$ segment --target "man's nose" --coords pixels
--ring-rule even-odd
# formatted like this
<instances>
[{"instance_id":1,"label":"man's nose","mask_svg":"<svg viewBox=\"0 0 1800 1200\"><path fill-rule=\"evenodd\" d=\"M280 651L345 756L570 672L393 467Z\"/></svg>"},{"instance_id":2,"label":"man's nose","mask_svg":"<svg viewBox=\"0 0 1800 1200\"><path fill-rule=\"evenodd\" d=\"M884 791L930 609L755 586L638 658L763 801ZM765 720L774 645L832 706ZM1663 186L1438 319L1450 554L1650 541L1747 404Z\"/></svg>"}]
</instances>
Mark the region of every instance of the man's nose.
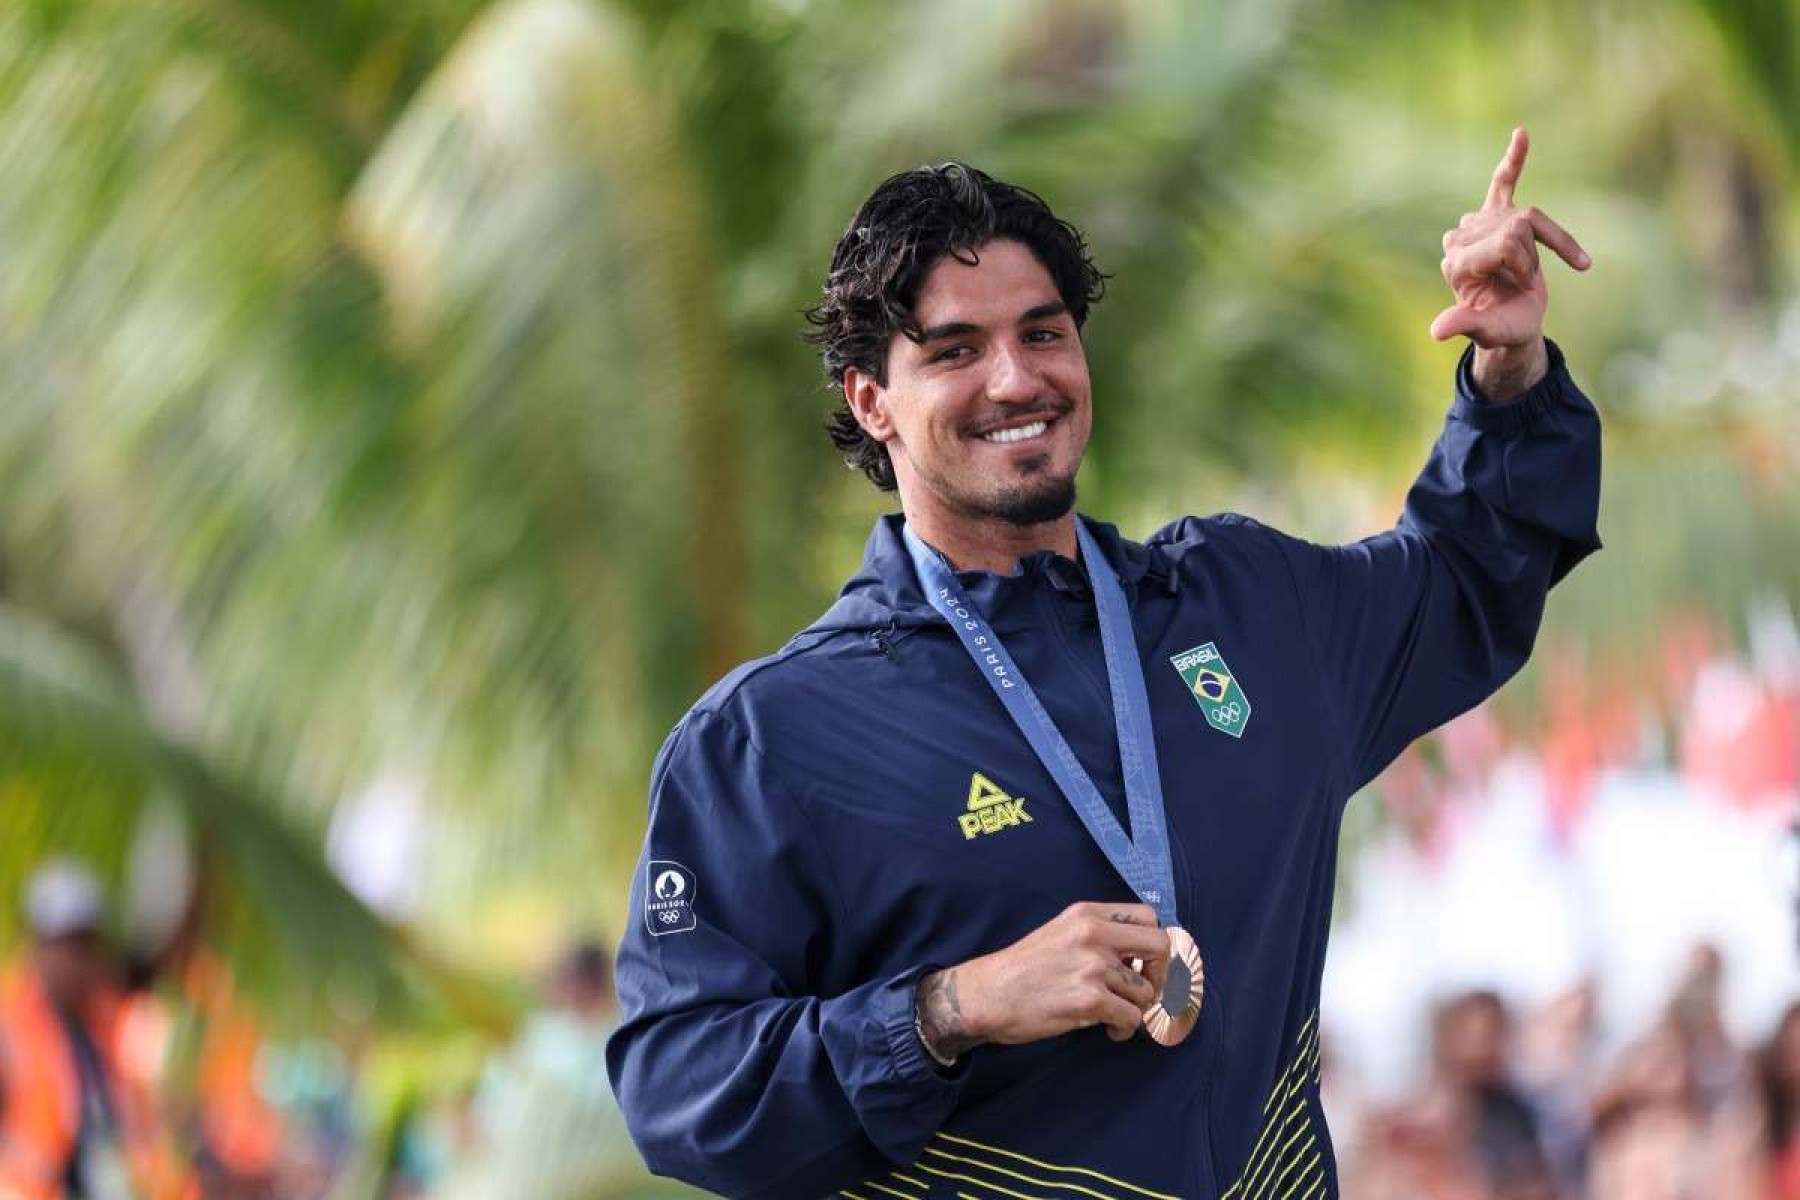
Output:
<instances>
[{"instance_id":1,"label":"man's nose","mask_svg":"<svg viewBox=\"0 0 1800 1200\"><path fill-rule=\"evenodd\" d=\"M1041 391L1040 380L1024 349L1019 347L1001 347L992 357L987 389L990 400L1005 403L1024 403L1037 399Z\"/></svg>"}]
</instances>

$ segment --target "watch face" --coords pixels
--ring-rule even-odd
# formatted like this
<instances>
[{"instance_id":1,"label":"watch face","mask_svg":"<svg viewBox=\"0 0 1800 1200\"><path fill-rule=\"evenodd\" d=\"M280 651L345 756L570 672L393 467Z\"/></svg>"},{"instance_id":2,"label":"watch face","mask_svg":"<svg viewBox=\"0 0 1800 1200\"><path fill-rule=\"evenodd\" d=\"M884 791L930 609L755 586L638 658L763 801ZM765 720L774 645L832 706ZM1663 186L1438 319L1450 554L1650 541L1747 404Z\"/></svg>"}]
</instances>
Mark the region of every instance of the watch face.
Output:
<instances>
[{"instance_id":1,"label":"watch face","mask_svg":"<svg viewBox=\"0 0 1800 1200\"><path fill-rule=\"evenodd\" d=\"M1163 1046L1173 1046L1182 1041L1196 1026L1204 994L1204 967L1196 943L1186 931L1177 925L1165 929L1170 945L1170 959L1147 972L1147 977L1158 990L1158 998L1145 1012L1143 1022L1151 1037Z\"/></svg>"}]
</instances>

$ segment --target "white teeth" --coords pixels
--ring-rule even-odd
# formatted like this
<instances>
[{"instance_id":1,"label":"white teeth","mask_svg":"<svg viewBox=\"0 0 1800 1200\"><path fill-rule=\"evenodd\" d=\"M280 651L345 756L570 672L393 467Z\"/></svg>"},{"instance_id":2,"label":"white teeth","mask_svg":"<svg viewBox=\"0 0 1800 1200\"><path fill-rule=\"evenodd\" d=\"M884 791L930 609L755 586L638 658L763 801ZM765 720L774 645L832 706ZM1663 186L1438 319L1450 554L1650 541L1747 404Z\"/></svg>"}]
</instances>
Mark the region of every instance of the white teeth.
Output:
<instances>
[{"instance_id":1,"label":"white teeth","mask_svg":"<svg viewBox=\"0 0 1800 1200\"><path fill-rule=\"evenodd\" d=\"M1038 436L1047 430L1048 422L1040 420L1020 427L996 431L982 436L989 442L1000 444L1015 442Z\"/></svg>"}]
</instances>

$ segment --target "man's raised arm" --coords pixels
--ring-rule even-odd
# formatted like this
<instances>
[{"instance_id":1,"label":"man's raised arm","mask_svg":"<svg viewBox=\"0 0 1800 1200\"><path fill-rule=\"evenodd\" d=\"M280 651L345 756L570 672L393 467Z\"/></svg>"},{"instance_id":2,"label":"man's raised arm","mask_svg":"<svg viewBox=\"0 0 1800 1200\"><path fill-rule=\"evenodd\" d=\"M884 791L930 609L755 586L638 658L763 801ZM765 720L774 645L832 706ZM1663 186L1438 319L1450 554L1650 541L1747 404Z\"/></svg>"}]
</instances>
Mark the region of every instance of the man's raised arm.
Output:
<instances>
[{"instance_id":1,"label":"man's raised arm","mask_svg":"<svg viewBox=\"0 0 1800 1200\"><path fill-rule=\"evenodd\" d=\"M1545 244L1576 269L1586 270L1591 260L1570 235L1535 208L1516 209L1512 199L1529 144L1523 129L1515 131L1482 205L1444 235L1443 273L1456 298L1431 324L1434 337L1468 336L1473 344L1456 368L1455 394L1443 429L1394 529L1348 546L1318 546L1269 531L1291 573L1325 696L1339 726L1345 795L1366 783L1415 738L1479 703L1515 673L1531 653L1549 589L1600 544L1597 529L1601 457L1599 417L1541 330L1548 297L1536 247Z\"/></svg>"}]
</instances>

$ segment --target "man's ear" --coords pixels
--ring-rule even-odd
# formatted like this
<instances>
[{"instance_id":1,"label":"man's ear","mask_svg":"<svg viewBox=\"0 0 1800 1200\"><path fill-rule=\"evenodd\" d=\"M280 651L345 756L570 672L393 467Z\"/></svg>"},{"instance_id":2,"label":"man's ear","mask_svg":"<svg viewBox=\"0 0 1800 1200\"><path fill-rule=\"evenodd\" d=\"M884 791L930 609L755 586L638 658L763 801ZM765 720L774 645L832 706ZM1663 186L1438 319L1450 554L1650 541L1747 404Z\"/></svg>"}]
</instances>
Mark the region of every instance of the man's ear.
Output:
<instances>
[{"instance_id":1,"label":"man's ear","mask_svg":"<svg viewBox=\"0 0 1800 1200\"><path fill-rule=\"evenodd\" d=\"M855 366L845 368L842 385L845 400L857 423L873 440L885 444L897 435L886 405L886 390L871 373Z\"/></svg>"}]
</instances>

